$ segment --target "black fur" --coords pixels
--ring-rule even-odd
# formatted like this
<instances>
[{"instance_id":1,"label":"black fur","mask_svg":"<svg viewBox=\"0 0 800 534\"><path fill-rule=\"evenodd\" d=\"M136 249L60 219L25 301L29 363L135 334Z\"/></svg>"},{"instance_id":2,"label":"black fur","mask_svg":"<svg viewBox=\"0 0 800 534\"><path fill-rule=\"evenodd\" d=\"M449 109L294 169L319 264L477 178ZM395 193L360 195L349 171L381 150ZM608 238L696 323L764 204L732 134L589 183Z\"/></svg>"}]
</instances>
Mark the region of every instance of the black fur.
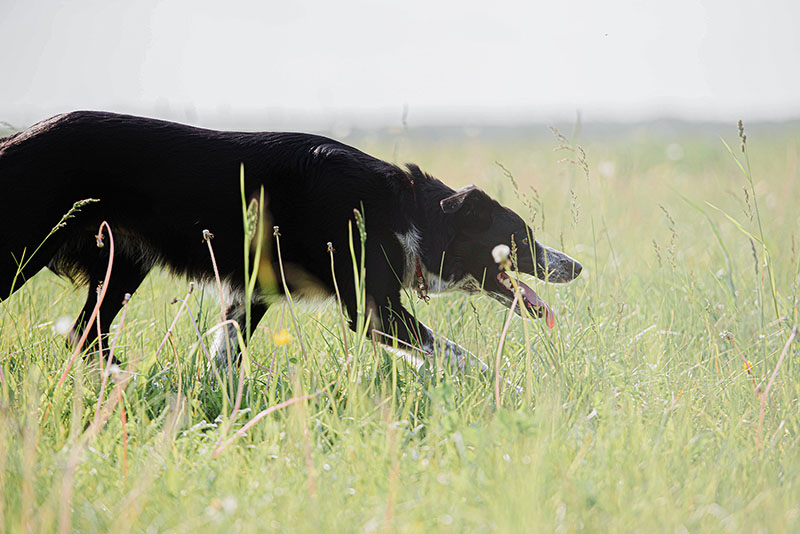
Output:
<instances>
[{"instance_id":1,"label":"black fur","mask_svg":"<svg viewBox=\"0 0 800 534\"><path fill-rule=\"evenodd\" d=\"M512 233L518 246L532 233L521 218L474 187L457 192L410 164L405 170L325 137L296 133L246 133L214 131L146 118L83 110L58 116L0 140L0 301L44 267L89 287L87 301L73 329L73 340L85 327L85 320L95 305L96 287L104 279L109 247L97 248L94 237L102 220L109 222L116 244L113 270L100 316L104 333L119 310L125 293L133 293L153 266L164 266L177 274L208 281L214 273L202 232L207 229L215 236L212 242L221 277L235 288L243 287L243 232L239 169L244 164L246 198L255 198L264 187L272 259L277 258L270 225L279 225L282 254L290 289L302 291L311 281L329 293L334 289L326 243L332 242L336 250L336 277L347 313L355 318L356 299L348 242L348 221L353 220L353 210L363 208L366 222L366 290L377 328L415 346L433 348L433 334L410 315L400 302L401 287L415 281L414 262L419 261L427 276L442 272L440 287L476 291L483 290L508 301L508 293L491 274L498 273L490 252L497 243L510 243ZM568 281L581 272L579 263L536 243L519 247L518 269L554 281ZM47 235L74 203L86 199L98 199L82 207L68 223L45 241ZM268 304L261 297L253 303L253 326L260 320ZM243 305L233 301L228 316L243 322ZM399 237L418 235L415 248L410 246Z\"/></svg>"}]
</instances>

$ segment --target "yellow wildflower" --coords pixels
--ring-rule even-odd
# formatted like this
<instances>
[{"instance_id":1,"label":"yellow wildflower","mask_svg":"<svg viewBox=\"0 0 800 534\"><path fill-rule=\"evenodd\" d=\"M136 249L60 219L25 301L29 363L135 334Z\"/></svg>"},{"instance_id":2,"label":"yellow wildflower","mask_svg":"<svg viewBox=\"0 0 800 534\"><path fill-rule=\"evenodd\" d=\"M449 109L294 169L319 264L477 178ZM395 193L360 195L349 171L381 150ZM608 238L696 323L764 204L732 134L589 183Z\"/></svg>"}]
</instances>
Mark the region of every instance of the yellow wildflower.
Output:
<instances>
[{"instance_id":1,"label":"yellow wildflower","mask_svg":"<svg viewBox=\"0 0 800 534\"><path fill-rule=\"evenodd\" d=\"M292 339L290 334L287 329L282 329L277 333L273 335L273 340L276 345L280 346L288 344Z\"/></svg>"}]
</instances>

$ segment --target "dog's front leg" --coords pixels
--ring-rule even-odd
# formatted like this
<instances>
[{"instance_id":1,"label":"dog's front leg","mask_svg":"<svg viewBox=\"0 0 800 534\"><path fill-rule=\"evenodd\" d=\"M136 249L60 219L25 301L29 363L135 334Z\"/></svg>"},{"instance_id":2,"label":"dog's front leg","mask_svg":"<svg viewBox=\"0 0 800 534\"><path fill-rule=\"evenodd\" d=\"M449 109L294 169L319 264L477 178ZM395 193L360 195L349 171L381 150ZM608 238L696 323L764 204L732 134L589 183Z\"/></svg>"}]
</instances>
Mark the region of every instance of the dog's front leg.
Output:
<instances>
[{"instance_id":1,"label":"dog's front leg","mask_svg":"<svg viewBox=\"0 0 800 534\"><path fill-rule=\"evenodd\" d=\"M463 373L471 369L478 369L483 377L488 377L490 373L489 366L476 356L456 343L444 337L434 334L431 330L421 323L419 323L420 327L427 329L432 340L431 348L427 352L429 356L428 363L430 365L437 354L441 354L444 358L445 363L458 372ZM522 388L514 384L509 379L503 379L503 382L510 387L519 395L523 392Z\"/></svg>"},{"instance_id":2,"label":"dog's front leg","mask_svg":"<svg viewBox=\"0 0 800 534\"><path fill-rule=\"evenodd\" d=\"M471 369L478 369L483 375L488 374L489 370L488 366L476 356L466 349L445 337L436 334L426 326L420 323L421 327L427 329L431 342L423 347L427 355L429 360L433 360L437 354L442 356L446 365L452 369L457 370L462 373Z\"/></svg>"},{"instance_id":3,"label":"dog's front leg","mask_svg":"<svg viewBox=\"0 0 800 534\"><path fill-rule=\"evenodd\" d=\"M400 306L396 306L389 310L385 310L385 317L390 317L389 321L381 322L389 328L379 332L378 341L420 368L426 366L431 367L437 355L443 357L443 363L455 371L463 373L471 369L477 369L483 374L488 374L489 369L487 365L470 352L454 342L442 336L436 334L404 308ZM417 364L421 355L422 363Z\"/></svg>"}]
</instances>

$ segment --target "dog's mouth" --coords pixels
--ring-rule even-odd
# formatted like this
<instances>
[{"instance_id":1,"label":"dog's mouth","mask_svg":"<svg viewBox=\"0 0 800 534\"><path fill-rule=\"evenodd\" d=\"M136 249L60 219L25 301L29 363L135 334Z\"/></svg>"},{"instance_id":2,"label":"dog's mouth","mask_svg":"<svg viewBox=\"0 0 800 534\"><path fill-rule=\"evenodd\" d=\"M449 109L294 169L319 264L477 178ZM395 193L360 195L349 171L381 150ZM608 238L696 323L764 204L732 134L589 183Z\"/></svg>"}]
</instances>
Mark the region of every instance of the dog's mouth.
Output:
<instances>
[{"instance_id":1,"label":"dog's mouth","mask_svg":"<svg viewBox=\"0 0 800 534\"><path fill-rule=\"evenodd\" d=\"M517 278L516 282L518 286L520 297L526 308L534 317L540 318L544 317L547 327L551 329L554 327L555 319L554 314L550 308L538 295L533 289ZM496 275L500 286L508 292L512 303L515 290L511 279L506 272L501 272ZM516 309L514 310L519 313Z\"/></svg>"}]
</instances>

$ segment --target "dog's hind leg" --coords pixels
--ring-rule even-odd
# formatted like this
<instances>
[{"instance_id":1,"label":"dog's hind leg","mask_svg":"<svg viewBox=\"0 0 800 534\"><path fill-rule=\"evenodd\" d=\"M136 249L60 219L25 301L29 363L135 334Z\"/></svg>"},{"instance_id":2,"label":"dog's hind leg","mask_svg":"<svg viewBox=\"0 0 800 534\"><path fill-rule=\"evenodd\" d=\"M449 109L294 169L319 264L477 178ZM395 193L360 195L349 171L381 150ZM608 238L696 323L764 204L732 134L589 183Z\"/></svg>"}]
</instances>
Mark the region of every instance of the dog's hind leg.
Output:
<instances>
[{"instance_id":1,"label":"dog's hind leg","mask_svg":"<svg viewBox=\"0 0 800 534\"><path fill-rule=\"evenodd\" d=\"M210 356L219 369L227 369L229 364L236 366L241 355L236 328L231 324L226 324L217 331L211 346ZM236 299L226 309L226 319L234 321L238 324L245 343L249 342L246 330L246 303L241 299ZM268 309L268 305L256 296L250 303L251 335Z\"/></svg>"},{"instance_id":2,"label":"dog's hind leg","mask_svg":"<svg viewBox=\"0 0 800 534\"><path fill-rule=\"evenodd\" d=\"M150 267L124 255L117 253L114 259L113 267L104 298L99 311L100 333L104 354L107 354L108 346L107 340L109 328L115 317L123 306L126 294L133 294L149 272ZM101 285L104 281L107 264L107 255L101 253L99 261L95 262L95 267L89 271L88 294L84 306L69 334L68 341L69 346L73 347L78 343L86 328L89 328L83 348L89 347L98 340L98 332L96 320L91 325L87 323L97 303Z\"/></svg>"}]
</instances>

